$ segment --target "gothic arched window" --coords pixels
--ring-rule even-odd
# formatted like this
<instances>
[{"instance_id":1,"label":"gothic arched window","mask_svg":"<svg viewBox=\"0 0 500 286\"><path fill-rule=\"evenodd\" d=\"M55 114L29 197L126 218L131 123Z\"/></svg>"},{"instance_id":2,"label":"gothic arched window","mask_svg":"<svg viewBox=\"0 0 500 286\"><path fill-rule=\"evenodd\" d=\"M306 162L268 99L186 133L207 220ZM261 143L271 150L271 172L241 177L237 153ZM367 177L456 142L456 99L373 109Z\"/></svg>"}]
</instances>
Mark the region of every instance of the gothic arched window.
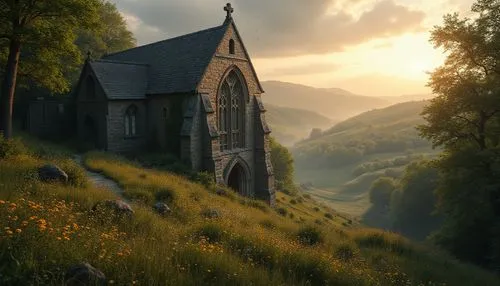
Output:
<instances>
[{"instance_id":1,"label":"gothic arched window","mask_svg":"<svg viewBox=\"0 0 500 286\"><path fill-rule=\"evenodd\" d=\"M237 148L241 148L245 147L244 132L245 93L244 86L239 76L235 71L231 71L227 77L223 81L218 97L218 124L220 136L220 147L221 151L224 151Z\"/></svg>"},{"instance_id":2,"label":"gothic arched window","mask_svg":"<svg viewBox=\"0 0 500 286\"><path fill-rule=\"evenodd\" d=\"M137 125L136 121L137 121L138 110L136 106L134 105L130 105L132 106L128 107L125 113L124 121L125 129L125 136L133 136L137 135Z\"/></svg>"}]
</instances>

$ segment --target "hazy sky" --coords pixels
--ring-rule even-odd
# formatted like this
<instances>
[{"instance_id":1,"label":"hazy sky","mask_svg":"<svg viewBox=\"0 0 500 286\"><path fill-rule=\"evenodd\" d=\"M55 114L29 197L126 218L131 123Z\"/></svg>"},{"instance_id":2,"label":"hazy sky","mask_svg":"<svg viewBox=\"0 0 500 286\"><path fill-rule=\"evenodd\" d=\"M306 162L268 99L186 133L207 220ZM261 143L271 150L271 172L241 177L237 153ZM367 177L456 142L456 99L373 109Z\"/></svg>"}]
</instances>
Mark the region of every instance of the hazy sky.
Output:
<instances>
[{"instance_id":1,"label":"hazy sky","mask_svg":"<svg viewBox=\"0 0 500 286\"><path fill-rule=\"evenodd\" d=\"M435 25L441 23L443 14L455 11L467 13L474 0L231 0L235 11L233 16L261 80L280 80L320 87L341 87L360 94L377 96L424 93L430 92L425 86L428 78L427 73L443 61L444 56L429 43L429 30ZM126 19L129 27L134 33L140 45L219 25L224 21L225 13L222 9L227 0L113 0Z\"/></svg>"}]
</instances>

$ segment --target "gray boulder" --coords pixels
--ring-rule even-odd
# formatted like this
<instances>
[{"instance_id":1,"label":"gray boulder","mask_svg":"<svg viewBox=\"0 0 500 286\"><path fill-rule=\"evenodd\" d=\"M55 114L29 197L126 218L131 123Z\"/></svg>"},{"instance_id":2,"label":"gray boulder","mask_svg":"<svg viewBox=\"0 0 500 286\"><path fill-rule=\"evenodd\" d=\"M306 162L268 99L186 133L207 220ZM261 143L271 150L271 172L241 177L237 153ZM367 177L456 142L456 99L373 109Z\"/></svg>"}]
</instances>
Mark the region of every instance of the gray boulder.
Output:
<instances>
[{"instance_id":1,"label":"gray boulder","mask_svg":"<svg viewBox=\"0 0 500 286\"><path fill-rule=\"evenodd\" d=\"M65 281L64 285L69 286L82 286L107 285L107 281L104 273L87 263L83 263L81 264L75 265L69 268L65 275Z\"/></svg>"},{"instance_id":2,"label":"gray boulder","mask_svg":"<svg viewBox=\"0 0 500 286\"><path fill-rule=\"evenodd\" d=\"M166 215L170 213L171 213L171 209L169 208L167 204L160 202L158 202L154 205L154 209L158 214L162 215Z\"/></svg>"},{"instance_id":3,"label":"gray boulder","mask_svg":"<svg viewBox=\"0 0 500 286\"><path fill-rule=\"evenodd\" d=\"M107 201L102 201L97 203L92 209L93 211L97 211L105 209L111 210L118 216L131 216L135 213L134 212L130 205L127 203L121 200L105 200Z\"/></svg>"},{"instance_id":4,"label":"gray boulder","mask_svg":"<svg viewBox=\"0 0 500 286\"><path fill-rule=\"evenodd\" d=\"M68 182L68 176L62 169L55 165L51 164L47 164L39 168L38 171L39 178L41 181L48 182L52 182L56 181L66 183Z\"/></svg>"}]
</instances>

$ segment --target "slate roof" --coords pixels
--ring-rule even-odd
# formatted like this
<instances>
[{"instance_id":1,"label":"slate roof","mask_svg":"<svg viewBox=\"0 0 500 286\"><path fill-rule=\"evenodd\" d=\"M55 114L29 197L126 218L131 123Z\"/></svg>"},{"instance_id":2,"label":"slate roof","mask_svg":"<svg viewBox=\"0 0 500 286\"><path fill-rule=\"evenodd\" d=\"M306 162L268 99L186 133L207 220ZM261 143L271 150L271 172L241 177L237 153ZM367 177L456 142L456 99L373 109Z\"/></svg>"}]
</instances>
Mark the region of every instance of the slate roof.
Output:
<instances>
[{"instance_id":1,"label":"slate roof","mask_svg":"<svg viewBox=\"0 0 500 286\"><path fill-rule=\"evenodd\" d=\"M144 99L146 94L148 83L148 72L149 66L145 64L126 62L121 62L101 60L91 61L90 65L97 79L101 85L109 99Z\"/></svg>"},{"instance_id":2,"label":"slate roof","mask_svg":"<svg viewBox=\"0 0 500 286\"><path fill-rule=\"evenodd\" d=\"M143 89L143 74L145 67L137 65L133 68L125 65L121 65L129 71L118 71L120 63L112 64L109 62L131 62L147 64L148 72L147 89L143 94L166 94L191 92L195 90L205 71L215 53L217 48L223 37L227 28L227 23L220 26L158 42L134 48L102 57L107 63L101 66L102 69L109 70L116 68L117 73L126 73L130 72L131 77L122 77L122 81L126 78L123 84L112 84L114 88L132 88L131 86L135 84L142 85L139 87L133 87L135 93ZM118 81L118 75L113 75L110 82ZM137 68L138 77L132 75L132 70ZM120 94L125 94L129 91L112 90ZM108 77L110 72L104 72Z\"/></svg>"}]
</instances>

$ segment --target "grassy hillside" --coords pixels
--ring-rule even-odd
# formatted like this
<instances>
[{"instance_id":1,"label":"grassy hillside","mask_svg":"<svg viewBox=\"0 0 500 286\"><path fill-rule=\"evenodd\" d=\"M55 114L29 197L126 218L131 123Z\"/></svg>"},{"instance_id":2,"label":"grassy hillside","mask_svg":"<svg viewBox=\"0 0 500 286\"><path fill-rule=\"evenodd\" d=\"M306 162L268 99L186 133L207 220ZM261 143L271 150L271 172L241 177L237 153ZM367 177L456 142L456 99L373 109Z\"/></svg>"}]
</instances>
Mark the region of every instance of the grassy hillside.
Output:
<instances>
[{"instance_id":1,"label":"grassy hillside","mask_svg":"<svg viewBox=\"0 0 500 286\"><path fill-rule=\"evenodd\" d=\"M261 83L266 93L262 100L267 104L276 105L286 107L304 109L314 111L335 120L341 120L360 113L369 110L390 105L388 101L379 98L366 96L357 95L341 89L334 88L324 89L289 83L274 81L269 81Z\"/></svg>"},{"instance_id":2,"label":"grassy hillside","mask_svg":"<svg viewBox=\"0 0 500 286\"><path fill-rule=\"evenodd\" d=\"M34 141L37 149L9 151L0 162L0 285L61 285L67 268L74 264L86 261L104 272L110 283L117 285L499 285L500 280L492 274L472 266L460 263L440 252L408 241L394 234L360 228L356 223L315 202L307 196L293 197L278 193L278 207L273 210L263 203L240 197L228 190L219 196L211 185L204 186L168 172L143 168L136 163L117 156L93 152L85 155L85 164L90 168L116 180L123 189L135 212L132 217L121 217L106 209L91 211L93 205L105 199L117 199L109 190L95 188L86 179L84 171L69 158L72 151ZM47 162L57 163L69 173L69 184L43 183L37 179L36 168ZM168 203L172 210L171 214L163 217L153 213L151 205L159 199Z\"/></svg>"},{"instance_id":3,"label":"grassy hillside","mask_svg":"<svg viewBox=\"0 0 500 286\"><path fill-rule=\"evenodd\" d=\"M308 137L313 128L318 128L322 129L331 126L332 120L315 112L307 110L295 108L290 108L267 104L266 107L267 111L266 115L266 119L273 131L273 135L282 145L290 146L303 139Z\"/></svg>"},{"instance_id":4,"label":"grassy hillside","mask_svg":"<svg viewBox=\"0 0 500 286\"><path fill-rule=\"evenodd\" d=\"M372 182L379 177L385 175L394 177L398 176L409 162L426 157L434 156L437 152L431 148L430 143L420 138L415 128L419 124L424 122L420 115L426 101L417 101L398 104L386 108L369 111L339 123L324 132L321 136L300 142L294 147L293 152L296 162L296 174L299 182L312 184L313 188L310 193L324 200L331 202L335 208L356 215L362 215L370 206L367 193Z\"/></svg>"}]
</instances>

